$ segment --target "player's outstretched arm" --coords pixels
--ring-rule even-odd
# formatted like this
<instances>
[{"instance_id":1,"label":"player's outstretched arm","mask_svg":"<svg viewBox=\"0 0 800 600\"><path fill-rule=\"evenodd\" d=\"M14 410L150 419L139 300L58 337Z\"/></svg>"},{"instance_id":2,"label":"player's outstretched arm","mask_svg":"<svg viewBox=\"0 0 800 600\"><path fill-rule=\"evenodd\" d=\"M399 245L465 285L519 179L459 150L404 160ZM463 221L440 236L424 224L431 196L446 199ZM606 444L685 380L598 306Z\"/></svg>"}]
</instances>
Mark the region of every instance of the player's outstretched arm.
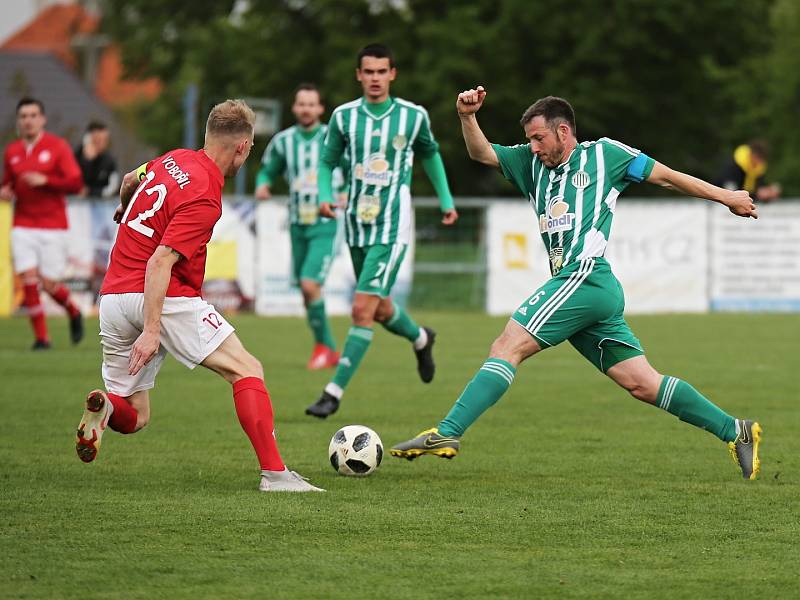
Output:
<instances>
[{"instance_id":1,"label":"player's outstretched arm","mask_svg":"<svg viewBox=\"0 0 800 600\"><path fill-rule=\"evenodd\" d=\"M755 205L748 192L744 190L731 191L714 185L695 177L670 168L656 161L647 181L660 186L689 196L706 199L726 205L732 213L738 216L758 218Z\"/></svg>"},{"instance_id":2,"label":"player's outstretched arm","mask_svg":"<svg viewBox=\"0 0 800 600\"><path fill-rule=\"evenodd\" d=\"M181 258L180 254L168 246L159 245L149 260L146 268L144 290L144 311L143 331L133 345L129 358L129 375L135 375L157 354L160 344L161 315L174 264Z\"/></svg>"},{"instance_id":3,"label":"player's outstretched arm","mask_svg":"<svg viewBox=\"0 0 800 600\"><path fill-rule=\"evenodd\" d=\"M483 133L478 124L476 114L481 107L487 93L482 86L477 86L477 88L463 91L457 96L456 109L461 121L462 132L470 158L487 165L498 168L500 164L496 154L490 143Z\"/></svg>"}]
</instances>

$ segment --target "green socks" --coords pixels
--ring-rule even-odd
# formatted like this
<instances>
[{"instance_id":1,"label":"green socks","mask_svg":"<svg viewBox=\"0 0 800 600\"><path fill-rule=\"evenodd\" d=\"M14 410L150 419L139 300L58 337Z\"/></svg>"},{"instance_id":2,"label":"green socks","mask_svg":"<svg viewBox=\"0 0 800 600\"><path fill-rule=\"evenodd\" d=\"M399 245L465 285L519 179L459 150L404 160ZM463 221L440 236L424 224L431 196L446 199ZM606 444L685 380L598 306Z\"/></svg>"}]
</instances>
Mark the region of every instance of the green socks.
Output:
<instances>
[{"instance_id":1,"label":"green socks","mask_svg":"<svg viewBox=\"0 0 800 600\"><path fill-rule=\"evenodd\" d=\"M465 431L480 415L497 402L513 382L516 370L510 363L501 359L489 358L466 387L446 417L439 423L438 430L440 435L451 437L461 437Z\"/></svg>"},{"instance_id":2,"label":"green socks","mask_svg":"<svg viewBox=\"0 0 800 600\"><path fill-rule=\"evenodd\" d=\"M325 345L332 350L336 350L336 344L332 334L326 314L324 299L321 298L307 305L307 318L310 329L311 328L316 343Z\"/></svg>"},{"instance_id":3,"label":"green socks","mask_svg":"<svg viewBox=\"0 0 800 600\"><path fill-rule=\"evenodd\" d=\"M399 306L395 303L393 303L394 312L391 318L382 324L385 329L394 334L399 336L404 337L414 343L419 338L420 332L420 328L407 313Z\"/></svg>"},{"instance_id":4,"label":"green socks","mask_svg":"<svg viewBox=\"0 0 800 600\"><path fill-rule=\"evenodd\" d=\"M357 326L352 326L349 331L339 361L332 383L343 390L347 385L357 369L363 357L366 353L372 340L373 334L373 330L369 328Z\"/></svg>"},{"instance_id":5,"label":"green socks","mask_svg":"<svg viewBox=\"0 0 800 600\"><path fill-rule=\"evenodd\" d=\"M707 399L688 383L674 377L665 376L660 384L657 400L657 406L676 416L681 420L711 432L724 442L734 441L736 437L735 419L723 411Z\"/></svg>"}]
</instances>

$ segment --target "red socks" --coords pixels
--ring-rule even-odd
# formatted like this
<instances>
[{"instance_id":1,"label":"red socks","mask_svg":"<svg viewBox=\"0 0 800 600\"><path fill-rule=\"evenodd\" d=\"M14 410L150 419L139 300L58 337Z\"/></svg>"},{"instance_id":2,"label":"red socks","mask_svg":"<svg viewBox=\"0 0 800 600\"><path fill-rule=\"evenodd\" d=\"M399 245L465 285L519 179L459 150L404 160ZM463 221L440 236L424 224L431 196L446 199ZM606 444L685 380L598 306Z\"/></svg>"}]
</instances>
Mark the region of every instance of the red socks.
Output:
<instances>
[{"instance_id":1,"label":"red socks","mask_svg":"<svg viewBox=\"0 0 800 600\"><path fill-rule=\"evenodd\" d=\"M135 433L138 416L138 413L126 399L118 395L109 392L107 395L113 406L114 410L108 422L110 428L113 430L123 434Z\"/></svg>"},{"instance_id":2,"label":"red socks","mask_svg":"<svg viewBox=\"0 0 800 600\"><path fill-rule=\"evenodd\" d=\"M37 340L49 341L46 322L44 313L44 309L41 303L38 288L38 283L25 283L23 287L24 291L23 304L27 311L35 336Z\"/></svg>"},{"instance_id":3,"label":"red socks","mask_svg":"<svg viewBox=\"0 0 800 600\"><path fill-rule=\"evenodd\" d=\"M80 311L70 299L69 290L63 285L59 285L51 295L52 298L65 309L71 318L73 318L79 315Z\"/></svg>"},{"instance_id":4,"label":"red socks","mask_svg":"<svg viewBox=\"0 0 800 600\"><path fill-rule=\"evenodd\" d=\"M273 412L270 399L263 380L255 377L248 377L233 383L233 394L236 411L241 425L251 442L257 455L262 470L283 471L285 467L280 455L274 433L274 427Z\"/></svg>"}]
</instances>

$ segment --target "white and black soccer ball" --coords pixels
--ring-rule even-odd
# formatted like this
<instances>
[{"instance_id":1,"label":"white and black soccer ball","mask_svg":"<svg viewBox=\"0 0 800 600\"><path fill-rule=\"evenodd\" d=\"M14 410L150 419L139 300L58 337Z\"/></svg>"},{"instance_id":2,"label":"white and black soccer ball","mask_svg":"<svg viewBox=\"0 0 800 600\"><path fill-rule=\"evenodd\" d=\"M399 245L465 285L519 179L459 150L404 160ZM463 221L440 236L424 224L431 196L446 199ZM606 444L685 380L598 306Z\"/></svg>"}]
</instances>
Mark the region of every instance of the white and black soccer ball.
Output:
<instances>
[{"instance_id":1,"label":"white and black soccer ball","mask_svg":"<svg viewBox=\"0 0 800 600\"><path fill-rule=\"evenodd\" d=\"M367 476L377 469L381 462L383 454L383 445L377 433L370 428L360 425L348 425L337 431L331 440L329 447L329 456L332 467L341 475L350 476Z\"/></svg>"}]
</instances>

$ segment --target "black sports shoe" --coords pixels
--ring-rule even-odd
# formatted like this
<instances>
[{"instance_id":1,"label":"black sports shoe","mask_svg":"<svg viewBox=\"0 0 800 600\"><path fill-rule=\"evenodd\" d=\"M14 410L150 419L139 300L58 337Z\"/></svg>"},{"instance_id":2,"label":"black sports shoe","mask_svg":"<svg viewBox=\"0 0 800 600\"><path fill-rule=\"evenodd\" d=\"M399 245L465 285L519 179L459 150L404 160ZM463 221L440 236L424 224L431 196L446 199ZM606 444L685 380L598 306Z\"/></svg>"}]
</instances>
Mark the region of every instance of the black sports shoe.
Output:
<instances>
[{"instance_id":1,"label":"black sports shoe","mask_svg":"<svg viewBox=\"0 0 800 600\"><path fill-rule=\"evenodd\" d=\"M83 317L80 313L74 317L70 317L69 321L70 333L70 337L73 344L79 343L82 339L84 335Z\"/></svg>"},{"instance_id":2,"label":"black sports shoe","mask_svg":"<svg viewBox=\"0 0 800 600\"><path fill-rule=\"evenodd\" d=\"M423 327L427 334L428 340L425 346L419 350L415 350L415 354L417 359L417 368L419 376L424 383L429 383L433 380L435 372L435 366L433 358L432 349L436 335L435 331L427 327Z\"/></svg>"},{"instance_id":3,"label":"black sports shoe","mask_svg":"<svg viewBox=\"0 0 800 600\"><path fill-rule=\"evenodd\" d=\"M36 339L31 349L34 351L47 350L51 349L51 345L50 341L46 340Z\"/></svg>"},{"instance_id":4,"label":"black sports shoe","mask_svg":"<svg viewBox=\"0 0 800 600\"><path fill-rule=\"evenodd\" d=\"M311 415L323 419L337 411L340 404L340 400L324 390L318 401L308 407L305 412L307 415Z\"/></svg>"}]
</instances>

